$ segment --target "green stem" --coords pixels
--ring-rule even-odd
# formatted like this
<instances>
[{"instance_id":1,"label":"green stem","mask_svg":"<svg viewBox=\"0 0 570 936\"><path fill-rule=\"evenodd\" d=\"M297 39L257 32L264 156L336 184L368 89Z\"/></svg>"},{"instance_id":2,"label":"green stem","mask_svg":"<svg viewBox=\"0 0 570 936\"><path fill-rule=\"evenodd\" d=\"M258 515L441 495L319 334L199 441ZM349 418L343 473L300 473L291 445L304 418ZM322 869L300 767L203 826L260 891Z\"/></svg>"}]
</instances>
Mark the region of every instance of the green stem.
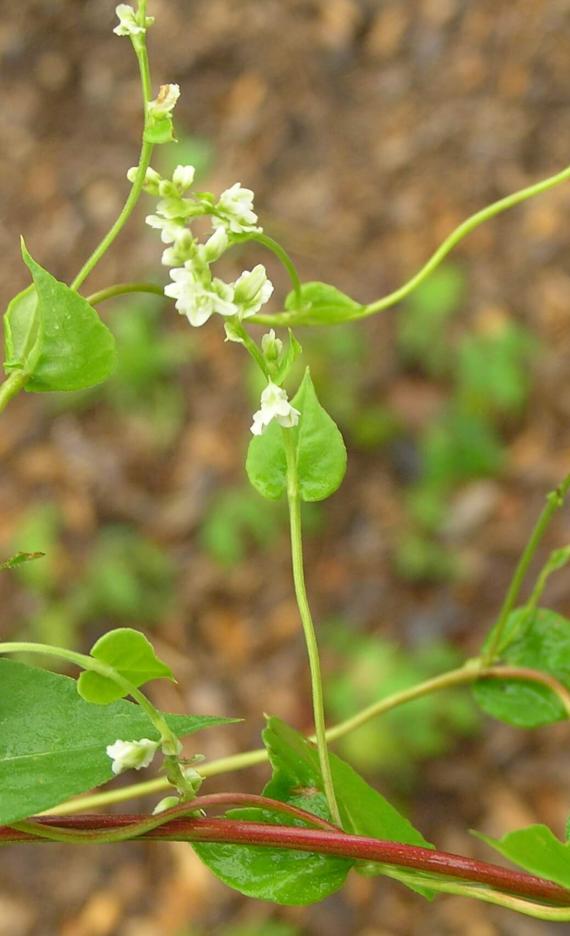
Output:
<instances>
[{"instance_id":1,"label":"green stem","mask_svg":"<svg viewBox=\"0 0 570 936\"><path fill-rule=\"evenodd\" d=\"M552 906L541 904L512 895L506 894L482 885L456 882L436 878L432 875L423 875L389 868L384 865L382 869L382 874L416 888L418 884L425 882L425 887L444 893L473 898L511 910L533 918L556 922L570 921L570 908Z\"/></svg>"},{"instance_id":2,"label":"green stem","mask_svg":"<svg viewBox=\"0 0 570 936\"><path fill-rule=\"evenodd\" d=\"M441 244L422 268L399 288L374 302L357 309L346 317L343 322L364 318L386 309L405 299L434 271L451 251L461 240L484 222L536 195L540 194L570 179L570 166L560 172L503 198L475 213L460 224ZM257 315L249 320L259 324L278 326L303 324L303 313L293 310L272 315Z\"/></svg>"},{"instance_id":3,"label":"green stem","mask_svg":"<svg viewBox=\"0 0 570 936\"><path fill-rule=\"evenodd\" d=\"M398 692L378 701L326 731L326 741L335 741L345 736L369 721L402 705L438 691L462 685L467 685L483 678L506 678L540 682L559 694L570 716L567 694L563 687L555 685L553 679L546 674L516 667L496 667L482 668L478 658L467 662L464 666L437 676L413 687ZM94 810L115 803L125 802L133 798L158 793L170 787L168 781L162 777L118 789L82 797L47 811L46 816ZM267 752L264 748L224 757L199 766L199 773L206 778L244 769L264 763L268 760ZM309 739L315 741L315 735Z\"/></svg>"},{"instance_id":4,"label":"green stem","mask_svg":"<svg viewBox=\"0 0 570 936\"><path fill-rule=\"evenodd\" d=\"M150 283L142 283L134 282L132 283L122 283L114 285L98 291L87 297L86 301L93 306L112 298L122 295L134 293L142 293L153 294L164 298L164 288L158 285Z\"/></svg>"},{"instance_id":5,"label":"green stem","mask_svg":"<svg viewBox=\"0 0 570 936\"><path fill-rule=\"evenodd\" d=\"M29 642L8 642L0 644L0 654L30 653L54 657L68 661L78 666L82 669L92 671L111 680L136 701L145 712L163 740L167 741L176 748L177 738L168 725L163 715L155 708L147 697L135 686L121 675L112 667L90 656L70 650Z\"/></svg>"},{"instance_id":6,"label":"green stem","mask_svg":"<svg viewBox=\"0 0 570 936\"><path fill-rule=\"evenodd\" d=\"M501 608L487 648L482 655L483 665L488 666L492 664L502 649L501 642L508 619L517 601L529 566L542 539L556 511L561 508L570 487L570 474L558 487L547 495L546 502L516 568Z\"/></svg>"},{"instance_id":7,"label":"green stem","mask_svg":"<svg viewBox=\"0 0 570 936\"><path fill-rule=\"evenodd\" d=\"M150 164L153 150L153 144L146 141L143 134L143 140L139 157L137 173L126 201L116 221L85 263L71 284L71 289L77 291L116 238L131 215L137 203L142 190L147 170ZM150 73L145 34L134 38L133 45L138 61L142 89L145 118L145 128L148 104L152 97ZM140 4L139 11L144 17L146 4Z\"/></svg>"},{"instance_id":8,"label":"green stem","mask_svg":"<svg viewBox=\"0 0 570 936\"><path fill-rule=\"evenodd\" d=\"M340 826L341 822L335 795L327 743L322 682L318 645L306 590L303 561L301 514L297 466L297 454L294 436L288 428L282 430L287 461L287 490L289 509L293 576L296 598L304 632L310 668L316 741L325 794L333 821Z\"/></svg>"},{"instance_id":9,"label":"green stem","mask_svg":"<svg viewBox=\"0 0 570 936\"><path fill-rule=\"evenodd\" d=\"M301 305L302 300L301 283L294 263L284 248L274 239L263 233L250 233L236 238L236 242L256 241L274 253L288 273L295 296L297 306ZM257 316L249 318L251 322L259 320ZM274 316L266 316L269 320L273 320Z\"/></svg>"},{"instance_id":10,"label":"green stem","mask_svg":"<svg viewBox=\"0 0 570 936\"><path fill-rule=\"evenodd\" d=\"M0 411L2 413L12 398L18 394L24 387L29 375L24 369L19 369L13 371L0 385Z\"/></svg>"}]
</instances>

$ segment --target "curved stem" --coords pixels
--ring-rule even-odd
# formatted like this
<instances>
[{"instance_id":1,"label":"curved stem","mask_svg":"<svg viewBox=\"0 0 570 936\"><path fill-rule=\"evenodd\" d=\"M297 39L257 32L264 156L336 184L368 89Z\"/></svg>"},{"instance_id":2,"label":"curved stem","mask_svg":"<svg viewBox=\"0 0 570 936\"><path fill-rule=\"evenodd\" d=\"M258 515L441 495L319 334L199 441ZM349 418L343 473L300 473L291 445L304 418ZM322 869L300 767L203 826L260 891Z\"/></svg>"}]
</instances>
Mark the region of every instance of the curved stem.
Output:
<instances>
[{"instance_id":1,"label":"curved stem","mask_svg":"<svg viewBox=\"0 0 570 936\"><path fill-rule=\"evenodd\" d=\"M163 287L150 283L142 283L134 282L132 283L126 283L116 284L98 291L87 297L86 300L90 305L95 306L102 302L116 297L122 295L136 293L142 293L153 294L164 298L164 292Z\"/></svg>"},{"instance_id":2,"label":"curved stem","mask_svg":"<svg viewBox=\"0 0 570 936\"><path fill-rule=\"evenodd\" d=\"M289 510L293 578L297 603L303 627L310 668L316 741L325 795L333 820L337 825L341 825L340 815L336 801L327 743L321 670L317 640L307 595L304 575L300 502L297 468L297 454L295 440L291 430L284 428L282 431L287 462L287 491Z\"/></svg>"},{"instance_id":3,"label":"curved stem","mask_svg":"<svg viewBox=\"0 0 570 936\"><path fill-rule=\"evenodd\" d=\"M142 190L147 170L150 164L153 150L153 144L146 141L143 135L143 140L140 152L137 173L126 201L118 217L110 229L85 263L69 287L77 291L116 238L131 215L137 203ZM141 38L136 36L137 41L133 41L133 45L138 61L143 97L145 120L145 127L148 104L152 97L149 63L144 33ZM141 14L144 18L144 6L140 6Z\"/></svg>"},{"instance_id":4,"label":"curved stem","mask_svg":"<svg viewBox=\"0 0 570 936\"><path fill-rule=\"evenodd\" d=\"M326 741L333 741L345 736L369 721L406 703L423 697L434 692L472 683L485 678L517 679L542 683L557 693L568 711L569 691L547 674L525 668L499 666L484 668L476 658L462 667L440 675L408 689L402 690L372 704L353 716L326 730ZM54 815L98 809L114 803L125 802L136 797L158 793L169 787L168 781L164 777L105 792L98 793L76 799L46 811L46 815ZM214 760L199 767L199 773L205 778L245 769L265 763L268 759L267 750L258 749ZM315 741L315 735L310 738Z\"/></svg>"},{"instance_id":5,"label":"curved stem","mask_svg":"<svg viewBox=\"0 0 570 936\"><path fill-rule=\"evenodd\" d=\"M518 598L529 566L542 539L556 511L561 508L570 487L570 474L558 487L547 495L546 503L536 523L530 538L519 560L498 616L497 621L491 633L487 648L483 652L482 658L485 665L492 664L502 649L501 643L507 622Z\"/></svg>"},{"instance_id":6,"label":"curved stem","mask_svg":"<svg viewBox=\"0 0 570 936\"><path fill-rule=\"evenodd\" d=\"M301 283L295 265L287 252L279 243L269 236L260 232L252 232L236 238L236 243L254 241L261 244L274 253L288 273L296 299L296 304L300 306L302 300ZM250 317L250 321L256 321L258 317ZM269 319L273 319L273 316L265 316Z\"/></svg>"},{"instance_id":7,"label":"curved stem","mask_svg":"<svg viewBox=\"0 0 570 936\"><path fill-rule=\"evenodd\" d=\"M406 298L438 267L443 260L461 240L484 222L532 197L550 189L570 178L570 166L560 172L539 182L524 188L495 202L472 215L464 221L446 238L420 270L400 287L372 303L362 306L346 316L343 322L361 319L387 309ZM264 325L284 326L298 324L311 324L303 321L303 314L295 310L270 315L258 315L249 320Z\"/></svg>"},{"instance_id":8,"label":"curved stem","mask_svg":"<svg viewBox=\"0 0 570 936\"><path fill-rule=\"evenodd\" d=\"M440 889L437 884L448 878L479 885L485 885L526 900L542 900L563 908L570 920L570 890L534 875L438 850L334 831L267 824L230 819L211 819L179 818L160 821L161 817L124 816L101 816L42 818L25 824L37 833L40 827L47 831L51 827L61 832L77 830L106 831L109 836L129 828L130 832L150 823L155 824L142 837L151 839L262 846L333 855L359 862L373 862L381 865L380 871L396 877L396 867L422 873L421 882ZM0 844L29 840L34 837L29 828L18 830L0 826ZM410 880L417 884L419 878L410 875ZM477 896L475 889L469 896Z\"/></svg>"}]
</instances>

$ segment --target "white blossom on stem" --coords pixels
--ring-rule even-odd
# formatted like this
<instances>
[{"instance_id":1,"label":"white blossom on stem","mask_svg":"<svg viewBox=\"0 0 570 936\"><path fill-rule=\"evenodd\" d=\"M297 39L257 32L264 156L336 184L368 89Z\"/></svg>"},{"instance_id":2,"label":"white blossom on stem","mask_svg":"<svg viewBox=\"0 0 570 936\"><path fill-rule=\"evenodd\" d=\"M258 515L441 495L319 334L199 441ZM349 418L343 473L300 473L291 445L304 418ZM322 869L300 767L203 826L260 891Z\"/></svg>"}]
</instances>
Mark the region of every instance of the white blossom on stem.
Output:
<instances>
[{"instance_id":1,"label":"white blossom on stem","mask_svg":"<svg viewBox=\"0 0 570 936\"><path fill-rule=\"evenodd\" d=\"M142 34L146 32L146 28L154 22L154 17L146 17L144 26L140 25L137 20L134 8L128 4L120 4L114 9L119 20L119 24L112 31L119 36L134 36Z\"/></svg>"},{"instance_id":2,"label":"white blossom on stem","mask_svg":"<svg viewBox=\"0 0 570 936\"><path fill-rule=\"evenodd\" d=\"M162 116L172 112L180 96L180 88L178 84L166 84L160 86L159 92L156 98L148 103L147 108L148 114L152 116Z\"/></svg>"},{"instance_id":3,"label":"white blossom on stem","mask_svg":"<svg viewBox=\"0 0 570 936\"><path fill-rule=\"evenodd\" d=\"M262 306L268 301L272 294L274 288L266 273L265 267L259 263L250 271L244 271L234 284L235 301L239 308L240 317L246 318L257 313Z\"/></svg>"},{"instance_id":4,"label":"white blossom on stem","mask_svg":"<svg viewBox=\"0 0 570 936\"><path fill-rule=\"evenodd\" d=\"M189 321L194 327L202 326L215 312L224 316L231 316L236 314L238 310L233 301L233 288L215 277L206 283L203 277L197 277L195 272L192 268L192 261L188 261L184 267L171 270L170 273L173 283L167 285L164 290L165 295L177 300L176 307L180 313L186 315Z\"/></svg>"},{"instance_id":5,"label":"white blossom on stem","mask_svg":"<svg viewBox=\"0 0 570 936\"><path fill-rule=\"evenodd\" d=\"M257 216L253 209L254 192L249 189L242 187L240 183L236 183L223 192L215 206L213 221L214 227L225 226L229 232L237 234L262 230L256 226Z\"/></svg>"},{"instance_id":6,"label":"white blossom on stem","mask_svg":"<svg viewBox=\"0 0 570 936\"><path fill-rule=\"evenodd\" d=\"M147 767L151 763L158 747L158 743L146 738L136 741L130 741L118 740L113 744L106 747L106 753L112 760L112 771L116 776L130 769L134 769L138 770Z\"/></svg>"},{"instance_id":7,"label":"white blossom on stem","mask_svg":"<svg viewBox=\"0 0 570 936\"><path fill-rule=\"evenodd\" d=\"M254 414L251 429L253 435L262 435L267 426L274 420L287 429L298 424L300 412L289 403L286 390L270 381L261 394L261 408Z\"/></svg>"}]
</instances>

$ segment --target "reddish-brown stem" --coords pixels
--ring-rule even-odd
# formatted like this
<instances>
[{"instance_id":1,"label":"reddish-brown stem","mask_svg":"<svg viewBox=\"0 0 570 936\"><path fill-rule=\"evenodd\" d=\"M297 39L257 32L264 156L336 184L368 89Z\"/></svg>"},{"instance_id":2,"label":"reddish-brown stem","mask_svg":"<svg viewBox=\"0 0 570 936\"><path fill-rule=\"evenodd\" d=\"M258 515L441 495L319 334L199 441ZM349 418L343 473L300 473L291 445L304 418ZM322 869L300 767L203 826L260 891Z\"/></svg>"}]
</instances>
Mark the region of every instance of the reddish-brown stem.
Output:
<instances>
[{"instance_id":1,"label":"reddish-brown stem","mask_svg":"<svg viewBox=\"0 0 570 936\"><path fill-rule=\"evenodd\" d=\"M358 861L371 861L491 886L497 890L531 900L537 899L565 907L570 906L570 891L554 883L532 875L450 853L335 831L263 824L229 819L185 819L173 819L145 834L146 839L251 845L298 850L339 856ZM112 830L139 824L145 817L138 815L92 815L67 817L40 817L34 820L46 827L74 830ZM31 841L35 838L32 834L0 826L0 843Z\"/></svg>"}]
</instances>

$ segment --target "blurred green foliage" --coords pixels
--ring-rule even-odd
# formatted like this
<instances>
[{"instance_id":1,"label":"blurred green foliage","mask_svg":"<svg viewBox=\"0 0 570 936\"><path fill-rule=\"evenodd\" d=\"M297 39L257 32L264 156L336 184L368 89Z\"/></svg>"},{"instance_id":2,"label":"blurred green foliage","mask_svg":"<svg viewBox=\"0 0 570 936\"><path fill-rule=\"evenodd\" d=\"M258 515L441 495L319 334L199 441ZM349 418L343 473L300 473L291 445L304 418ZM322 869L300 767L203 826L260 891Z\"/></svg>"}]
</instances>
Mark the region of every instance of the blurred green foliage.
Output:
<instances>
[{"instance_id":1,"label":"blurred green foliage","mask_svg":"<svg viewBox=\"0 0 570 936\"><path fill-rule=\"evenodd\" d=\"M82 627L103 629L99 622L152 626L168 611L174 590L175 570L171 558L153 542L126 525L108 525L101 528L89 553L71 565L62 516L54 505L41 504L31 508L23 519L15 543L19 550L41 550L46 555L36 562L19 566L13 572L26 587L26 593L32 599L21 636L69 648L80 641Z\"/></svg>"},{"instance_id":2,"label":"blurred green foliage","mask_svg":"<svg viewBox=\"0 0 570 936\"><path fill-rule=\"evenodd\" d=\"M463 276L457 267L449 265L435 272L414 294L398 314L398 346L404 360L427 378L438 381L446 395L435 419L421 430L416 440L420 476L408 488L405 499L408 512L407 529L402 533L396 554L396 565L402 576L416 581L450 579L461 572L458 561L437 538L448 515L453 494L460 486L477 479L499 475L505 463L504 427L521 414L530 388L529 367L537 344L525 328L513 322L502 312L491 311L471 328L454 319L464 297Z\"/></svg>"},{"instance_id":3,"label":"blurred green foliage","mask_svg":"<svg viewBox=\"0 0 570 936\"><path fill-rule=\"evenodd\" d=\"M254 549L269 549L288 528L288 510L284 500L273 502L260 498L259 494L249 486L244 485L226 489L215 495L205 512L200 529L200 543L207 553L220 564L229 568L241 563ZM308 535L315 533L320 527L323 512L318 504L303 503L302 508L303 530Z\"/></svg>"},{"instance_id":4,"label":"blurred green foliage","mask_svg":"<svg viewBox=\"0 0 570 936\"><path fill-rule=\"evenodd\" d=\"M437 756L450 749L458 738L473 734L479 723L479 717L468 693L458 689L432 694L401 706L367 723L338 742L342 754L358 769L392 774L400 784L410 785L416 775L418 762ZM344 621L334 623L324 630L324 643L338 660L337 670L332 670L326 683L327 704L332 722L340 721L373 703L461 664L462 655L449 644L439 641L412 648L402 648L376 635L355 634Z\"/></svg>"},{"instance_id":5,"label":"blurred green foliage","mask_svg":"<svg viewBox=\"0 0 570 936\"><path fill-rule=\"evenodd\" d=\"M283 921L271 920L262 920L264 921L239 924L227 924L218 930L219 936L301 936L301 930L296 926ZM185 930L180 936L206 936L206 931L199 929Z\"/></svg>"}]
</instances>

